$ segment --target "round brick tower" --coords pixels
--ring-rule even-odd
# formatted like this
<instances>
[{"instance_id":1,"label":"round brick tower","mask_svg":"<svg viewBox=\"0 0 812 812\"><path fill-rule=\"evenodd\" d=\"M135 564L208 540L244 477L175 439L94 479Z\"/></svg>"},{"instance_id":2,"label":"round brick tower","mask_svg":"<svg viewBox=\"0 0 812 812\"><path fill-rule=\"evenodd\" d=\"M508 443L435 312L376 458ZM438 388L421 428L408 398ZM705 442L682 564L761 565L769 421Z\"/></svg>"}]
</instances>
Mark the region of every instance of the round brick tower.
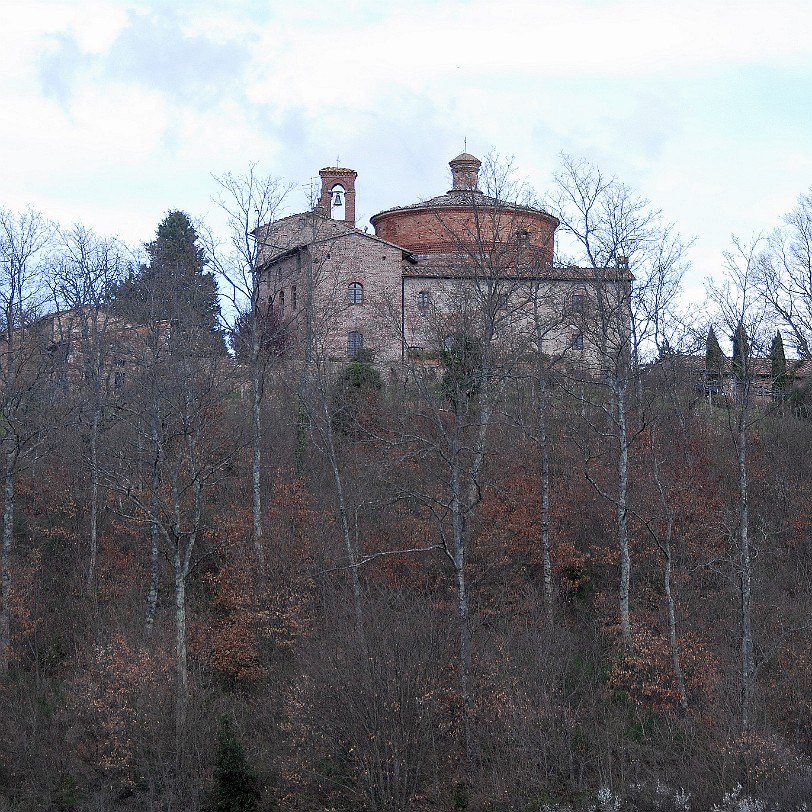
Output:
<instances>
[{"instance_id":1,"label":"round brick tower","mask_svg":"<svg viewBox=\"0 0 812 812\"><path fill-rule=\"evenodd\" d=\"M543 210L504 202L484 194L479 188L478 179L481 162L470 153L462 153L449 162L452 176L452 188L445 194L420 203L389 209L374 215L370 221L378 237L407 249L418 258L422 255L433 263L450 264L476 242L480 245L515 244L521 250L526 262L531 255L533 266L552 265L554 236L559 220Z\"/></svg>"}]
</instances>

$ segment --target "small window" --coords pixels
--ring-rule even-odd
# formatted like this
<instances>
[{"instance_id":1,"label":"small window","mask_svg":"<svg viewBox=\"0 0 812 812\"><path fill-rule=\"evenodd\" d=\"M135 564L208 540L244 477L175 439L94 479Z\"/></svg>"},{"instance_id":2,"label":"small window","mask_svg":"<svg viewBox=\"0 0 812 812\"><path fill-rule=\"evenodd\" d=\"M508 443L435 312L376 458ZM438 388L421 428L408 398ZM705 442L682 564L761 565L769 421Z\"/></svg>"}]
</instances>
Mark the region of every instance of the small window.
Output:
<instances>
[{"instance_id":1,"label":"small window","mask_svg":"<svg viewBox=\"0 0 812 812\"><path fill-rule=\"evenodd\" d=\"M577 333L572 337L571 348L575 351L583 351L584 345L583 334Z\"/></svg>"},{"instance_id":2,"label":"small window","mask_svg":"<svg viewBox=\"0 0 812 812\"><path fill-rule=\"evenodd\" d=\"M429 307L430 299L430 295L428 290L418 291L417 299L417 303L419 308L424 310Z\"/></svg>"},{"instance_id":3,"label":"small window","mask_svg":"<svg viewBox=\"0 0 812 812\"><path fill-rule=\"evenodd\" d=\"M347 296L348 303L354 305L359 305L363 303L364 293L363 285L358 282L353 282L348 285Z\"/></svg>"},{"instance_id":4,"label":"small window","mask_svg":"<svg viewBox=\"0 0 812 812\"><path fill-rule=\"evenodd\" d=\"M285 295L284 290L279 292L279 307L280 315L284 316L285 310Z\"/></svg>"},{"instance_id":5,"label":"small window","mask_svg":"<svg viewBox=\"0 0 812 812\"><path fill-rule=\"evenodd\" d=\"M347 343L347 351L348 357L353 358L357 356L357 355L363 347L363 334L358 331L352 331L348 334Z\"/></svg>"},{"instance_id":6,"label":"small window","mask_svg":"<svg viewBox=\"0 0 812 812\"><path fill-rule=\"evenodd\" d=\"M291 307L294 312L297 308L297 288L294 284L291 289Z\"/></svg>"},{"instance_id":7,"label":"small window","mask_svg":"<svg viewBox=\"0 0 812 812\"><path fill-rule=\"evenodd\" d=\"M574 292L571 298L571 312L577 314L583 314L586 310L586 294L582 292Z\"/></svg>"}]
</instances>

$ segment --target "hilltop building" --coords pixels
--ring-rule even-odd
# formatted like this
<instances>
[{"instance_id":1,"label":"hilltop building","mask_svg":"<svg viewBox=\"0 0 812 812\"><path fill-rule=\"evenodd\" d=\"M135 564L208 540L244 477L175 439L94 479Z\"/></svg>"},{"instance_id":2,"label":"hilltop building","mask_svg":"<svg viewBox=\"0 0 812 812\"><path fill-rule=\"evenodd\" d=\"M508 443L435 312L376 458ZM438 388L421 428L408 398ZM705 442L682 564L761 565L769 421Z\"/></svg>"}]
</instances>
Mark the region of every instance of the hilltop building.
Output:
<instances>
[{"instance_id":1,"label":"hilltop building","mask_svg":"<svg viewBox=\"0 0 812 812\"><path fill-rule=\"evenodd\" d=\"M558 219L540 208L507 202L483 193L479 187L480 160L466 152L451 160L452 189L429 200L385 210L371 217L374 235L355 227L356 171L339 166L321 169L321 196L316 209L277 220L259 231L261 295L293 330L300 344L320 357L337 361L355 357L362 349L378 363L394 365L408 358L433 358L456 335L490 329L492 338L506 347L530 347L577 365L591 366L606 347L606 326L598 333L593 324L597 312L606 315L606 292L612 302L627 302L631 274L621 257L617 267L603 270L554 266L554 242Z\"/></svg>"}]
</instances>

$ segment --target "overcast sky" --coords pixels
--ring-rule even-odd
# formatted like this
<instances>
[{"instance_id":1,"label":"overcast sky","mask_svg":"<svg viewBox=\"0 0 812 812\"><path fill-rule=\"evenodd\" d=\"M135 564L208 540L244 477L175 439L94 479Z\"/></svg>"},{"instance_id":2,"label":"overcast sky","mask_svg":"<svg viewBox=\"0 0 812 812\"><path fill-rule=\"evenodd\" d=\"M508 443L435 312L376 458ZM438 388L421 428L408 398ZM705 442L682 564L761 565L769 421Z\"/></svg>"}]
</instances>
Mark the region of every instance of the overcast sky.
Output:
<instances>
[{"instance_id":1,"label":"overcast sky","mask_svg":"<svg viewBox=\"0 0 812 812\"><path fill-rule=\"evenodd\" d=\"M706 275L719 274L732 232L745 239L773 228L812 182L812 5L808 0L683 0L678 4L649 0L385 0L0 0L0 205L16 210L31 206L65 225L76 222L135 244L149 240L166 211L177 208L217 225L214 174L243 172L250 162L297 185L288 202L290 211L306 209L309 184L323 166L340 163L358 170L357 210L360 227L377 211L443 193L449 186L447 162L464 148L480 157L492 151L512 157L519 174L543 195L562 152L585 158L647 197L693 244L691 288L696 296Z\"/></svg>"}]
</instances>

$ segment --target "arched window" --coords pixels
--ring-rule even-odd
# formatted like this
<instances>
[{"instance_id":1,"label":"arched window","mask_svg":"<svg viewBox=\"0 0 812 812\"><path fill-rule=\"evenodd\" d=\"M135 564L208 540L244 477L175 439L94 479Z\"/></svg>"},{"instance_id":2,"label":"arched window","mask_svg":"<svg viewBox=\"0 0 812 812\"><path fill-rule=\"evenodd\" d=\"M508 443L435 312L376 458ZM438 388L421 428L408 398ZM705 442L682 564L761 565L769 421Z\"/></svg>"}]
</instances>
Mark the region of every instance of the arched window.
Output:
<instances>
[{"instance_id":1,"label":"arched window","mask_svg":"<svg viewBox=\"0 0 812 812\"><path fill-rule=\"evenodd\" d=\"M284 317L285 311L285 294L283 289L279 293L279 307L280 315Z\"/></svg>"},{"instance_id":2,"label":"arched window","mask_svg":"<svg viewBox=\"0 0 812 812\"><path fill-rule=\"evenodd\" d=\"M570 311L574 314L585 314L587 307L587 298L586 293L582 290L577 290L572 293L570 301Z\"/></svg>"},{"instance_id":3,"label":"arched window","mask_svg":"<svg viewBox=\"0 0 812 812\"><path fill-rule=\"evenodd\" d=\"M330 215L331 219L340 220L344 220L346 211L345 204L345 198L346 192L345 188L341 183L336 183L330 191L331 200L330 207Z\"/></svg>"},{"instance_id":4,"label":"arched window","mask_svg":"<svg viewBox=\"0 0 812 812\"><path fill-rule=\"evenodd\" d=\"M353 358L358 354L363 347L363 334L358 331L352 331L348 333L347 342L347 353L348 357Z\"/></svg>"},{"instance_id":5,"label":"arched window","mask_svg":"<svg viewBox=\"0 0 812 812\"><path fill-rule=\"evenodd\" d=\"M363 285L358 282L353 282L348 285L347 292L347 299L349 304L355 305L359 305L363 303L364 293Z\"/></svg>"},{"instance_id":6,"label":"arched window","mask_svg":"<svg viewBox=\"0 0 812 812\"><path fill-rule=\"evenodd\" d=\"M430 294L428 290L423 290L418 292L417 302L418 306L421 310L425 310L429 307L430 299Z\"/></svg>"}]
</instances>

